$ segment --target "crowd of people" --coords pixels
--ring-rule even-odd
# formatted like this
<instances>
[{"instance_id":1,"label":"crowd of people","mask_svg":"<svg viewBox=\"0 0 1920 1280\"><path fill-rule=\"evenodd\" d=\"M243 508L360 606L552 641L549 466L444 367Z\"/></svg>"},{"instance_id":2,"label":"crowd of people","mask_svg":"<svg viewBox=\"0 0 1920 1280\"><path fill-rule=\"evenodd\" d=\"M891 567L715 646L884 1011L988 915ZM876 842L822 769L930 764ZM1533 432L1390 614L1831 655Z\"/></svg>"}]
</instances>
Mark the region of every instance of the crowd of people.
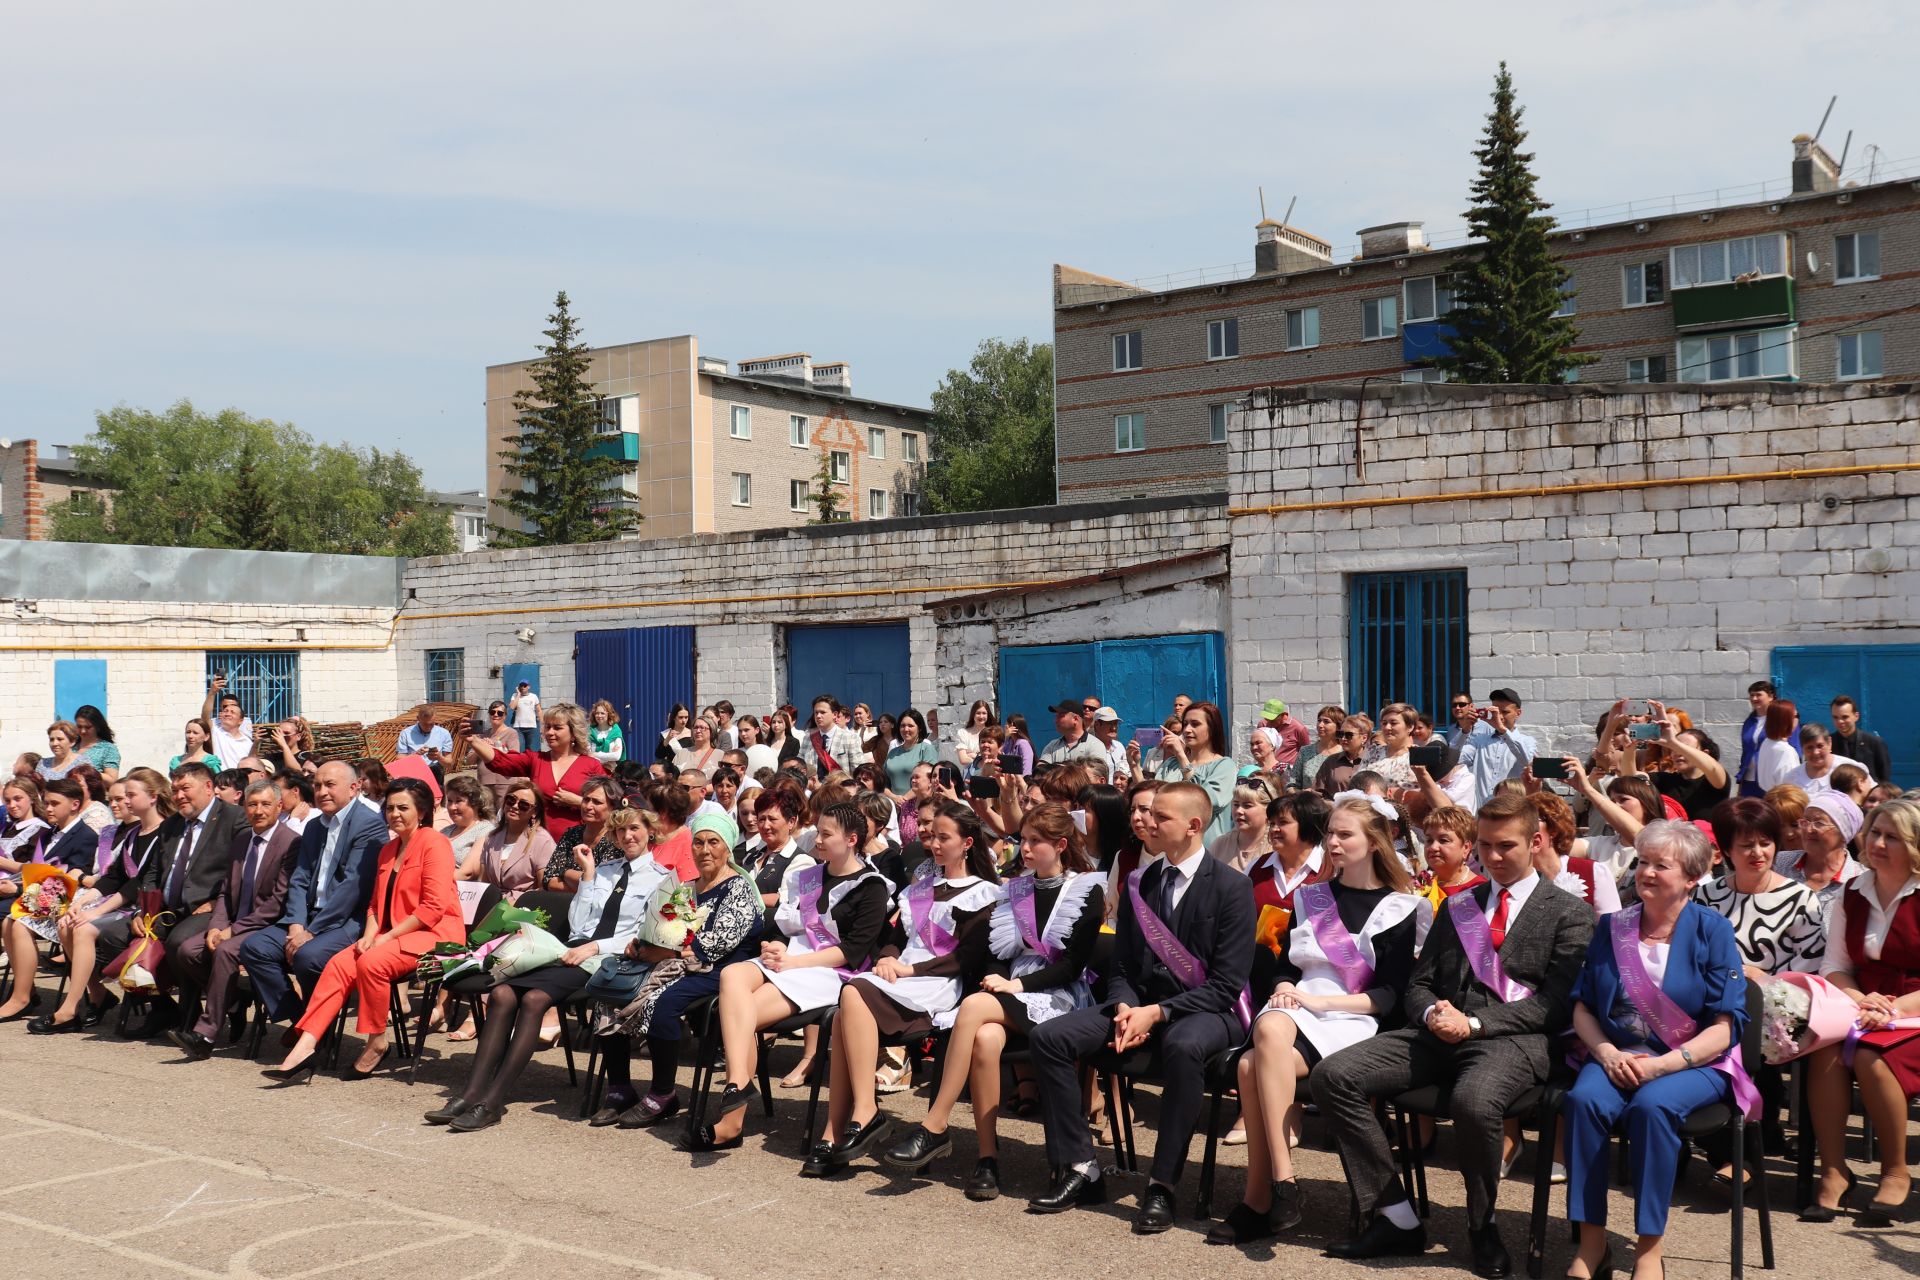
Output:
<instances>
[{"instance_id":1,"label":"crowd of people","mask_svg":"<svg viewBox=\"0 0 1920 1280\"><path fill-rule=\"evenodd\" d=\"M424 956L465 940L475 885L552 920L558 956L492 983L465 1024L435 1007L430 1027L473 1048L463 1084L424 1119L466 1133L500 1125L531 1057L565 1034L560 1011L584 996L609 1078L593 1127L649 1128L682 1111L683 1015L712 1000L721 1046L720 1093L686 1139L698 1151L738 1148L757 1097L762 1031L807 1022L801 1062L782 1085L825 1079L828 1117L799 1174L827 1178L866 1158L918 1175L952 1154L955 1109L968 1098L978 1151L963 1190L974 1201L999 1197L1001 1107L1042 1120L1049 1180L1023 1192L1042 1215L1105 1202L1092 1071L1152 1063L1162 1084L1155 1151L1133 1230L1166 1231L1212 1070L1234 1073L1247 1170L1244 1198L1207 1230L1210 1242L1242 1246L1294 1232L1311 1212L1292 1157L1310 1103L1331 1127L1364 1228L1328 1251L1343 1259L1417 1255L1428 1243L1376 1105L1420 1084L1446 1085L1476 1275L1511 1272L1493 1211L1521 1142L1507 1112L1536 1085L1565 1089L1560 1149L1535 1153L1567 1187L1579 1241L1570 1280L1612 1271L1605 1216L1613 1133L1630 1137L1636 1276L1657 1278L1688 1114L1724 1102L1761 1126L1768 1152L1784 1150L1785 1072L1742 1055L1756 985L1816 974L1850 1001L1851 1032L1804 1055L1820 1180L1802 1219L1884 1226L1906 1212L1908 1101L1920 1088L1920 803L1894 785L1888 749L1846 696L1816 725L1764 680L1753 684L1737 767L1685 709L1622 699L1597 714L1590 750L1543 753L1514 690L1451 697L1448 729L1406 702L1363 713L1326 705L1307 724L1270 700L1236 752L1217 704L1180 697L1163 723L1120 740L1121 717L1097 696L1059 701L1045 742L983 700L948 734L933 714L817 699L807 708L674 707L660 730L622 724L610 703L542 705L527 685L475 717L470 773L427 707L389 760L320 760L304 721L275 725L265 752L239 700L216 680L166 770L125 766L101 709L84 706L14 764L0 826L0 900L24 904L54 870L78 889L60 910L9 914L1 1019L43 1036L100 1026L136 964L156 988L120 1034L167 1037L193 1061L243 1033L242 973L264 1019L284 1026L274 1082L307 1079L349 1000L364 1044L344 1074L380 1071ZM1878 1140L1878 1181L1858 1191L1844 1142L1855 1087ZM881 1106L932 1059L931 1105L910 1125ZM57 1004L36 983L53 955L68 973ZM1730 1177L1730 1150L1707 1152Z\"/></svg>"}]
</instances>

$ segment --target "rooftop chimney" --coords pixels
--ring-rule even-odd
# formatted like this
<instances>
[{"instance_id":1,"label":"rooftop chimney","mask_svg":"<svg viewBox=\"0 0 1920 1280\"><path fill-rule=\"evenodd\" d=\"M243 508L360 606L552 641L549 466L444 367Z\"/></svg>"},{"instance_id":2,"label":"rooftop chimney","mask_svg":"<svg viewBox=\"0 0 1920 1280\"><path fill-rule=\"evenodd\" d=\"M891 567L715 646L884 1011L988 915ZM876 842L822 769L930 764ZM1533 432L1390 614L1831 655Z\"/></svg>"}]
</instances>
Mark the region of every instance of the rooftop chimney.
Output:
<instances>
[{"instance_id":1,"label":"rooftop chimney","mask_svg":"<svg viewBox=\"0 0 1920 1280\"><path fill-rule=\"evenodd\" d=\"M729 371L728 361L722 358L705 355L698 356L700 373L726 375Z\"/></svg>"},{"instance_id":2,"label":"rooftop chimney","mask_svg":"<svg viewBox=\"0 0 1920 1280\"><path fill-rule=\"evenodd\" d=\"M1793 138L1794 154L1791 172L1793 195L1835 191L1839 185L1839 166L1830 154L1813 138L1804 133Z\"/></svg>"},{"instance_id":3,"label":"rooftop chimney","mask_svg":"<svg viewBox=\"0 0 1920 1280\"><path fill-rule=\"evenodd\" d=\"M1361 257L1366 259L1403 256L1427 251L1429 247L1424 234L1422 221L1404 221L1361 229L1358 233L1361 240Z\"/></svg>"},{"instance_id":4,"label":"rooftop chimney","mask_svg":"<svg viewBox=\"0 0 1920 1280\"><path fill-rule=\"evenodd\" d=\"M844 394L851 394L851 381L850 364L843 360L817 364L813 366L812 383L816 389Z\"/></svg>"},{"instance_id":5,"label":"rooftop chimney","mask_svg":"<svg viewBox=\"0 0 1920 1280\"><path fill-rule=\"evenodd\" d=\"M1325 240L1276 220L1265 219L1256 225L1255 276L1260 277L1314 269L1330 265L1332 260L1332 245Z\"/></svg>"}]
</instances>

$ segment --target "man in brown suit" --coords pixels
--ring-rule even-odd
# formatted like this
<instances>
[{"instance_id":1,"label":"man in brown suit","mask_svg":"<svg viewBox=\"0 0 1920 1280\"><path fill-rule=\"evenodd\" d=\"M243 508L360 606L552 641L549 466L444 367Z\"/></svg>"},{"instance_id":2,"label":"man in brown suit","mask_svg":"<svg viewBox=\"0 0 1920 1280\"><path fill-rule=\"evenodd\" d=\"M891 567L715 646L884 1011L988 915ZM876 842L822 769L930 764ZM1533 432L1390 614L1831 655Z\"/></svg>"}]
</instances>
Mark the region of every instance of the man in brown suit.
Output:
<instances>
[{"instance_id":1,"label":"man in brown suit","mask_svg":"<svg viewBox=\"0 0 1920 1280\"><path fill-rule=\"evenodd\" d=\"M230 995L240 964L240 944L246 934L275 923L281 912L300 841L291 828L281 821L281 788L272 781L257 781L247 787L242 800L247 825L233 836L228 873L213 901L212 921L206 931L187 942L172 959L179 978L183 1021L193 1017L199 989L205 988L205 1010L194 1024L170 1030L169 1036L190 1059L202 1060L210 1056L229 1006Z\"/></svg>"}]
</instances>

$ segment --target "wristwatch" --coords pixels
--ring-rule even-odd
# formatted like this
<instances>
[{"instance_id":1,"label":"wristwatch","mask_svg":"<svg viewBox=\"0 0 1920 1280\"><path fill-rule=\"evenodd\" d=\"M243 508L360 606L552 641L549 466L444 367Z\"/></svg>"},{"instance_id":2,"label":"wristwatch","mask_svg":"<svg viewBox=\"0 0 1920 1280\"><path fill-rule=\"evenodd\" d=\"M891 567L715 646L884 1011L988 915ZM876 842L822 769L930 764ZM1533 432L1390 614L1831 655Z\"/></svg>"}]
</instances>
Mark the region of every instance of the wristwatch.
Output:
<instances>
[{"instance_id":1,"label":"wristwatch","mask_svg":"<svg viewBox=\"0 0 1920 1280\"><path fill-rule=\"evenodd\" d=\"M1470 1016L1467 1020L1471 1035L1476 1035L1480 1034L1482 1030L1482 1025L1481 1020L1476 1017Z\"/></svg>"},{"instance_id":2,"label":"wristwatch","mask_svg":"<svg viewBox=\"0 0 1920 1280\"><path fill-rule=\"evenodd\" d=\"M1689 1068L1695 1066L1695 1061L1690 1049L1682 1045L1679 1051L1685 1065Z\"/></svg>"}]
</instances>

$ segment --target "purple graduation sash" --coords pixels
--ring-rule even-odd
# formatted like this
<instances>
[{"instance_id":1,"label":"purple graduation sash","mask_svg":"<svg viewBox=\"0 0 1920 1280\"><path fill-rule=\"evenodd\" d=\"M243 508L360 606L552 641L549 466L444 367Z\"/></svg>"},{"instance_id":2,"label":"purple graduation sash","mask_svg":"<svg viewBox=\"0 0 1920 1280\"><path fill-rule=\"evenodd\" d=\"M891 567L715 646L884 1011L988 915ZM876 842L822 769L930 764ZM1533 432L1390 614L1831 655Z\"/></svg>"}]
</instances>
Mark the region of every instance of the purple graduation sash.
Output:
<instances>
[{"instance_id":1,"label":"purple graduation sash","mask_svg":"<svg viewBox=\"0 0 1920 1280\"><path fill-rule=\"evenodd\" d=\"M1842 1047L1842 1059L1845 1066L1851 1069L1858 1049L1859 1042L1864 1035L1870 1034L1856 1022L1849 1029ZM1920 1017L1898 1017L1890 1020L1875 1031L1894 1031L1920 1029Z\"/></svg>"},{"instance_id":2,"label":"purple graduation sash","mask_svg":"<svg viewBox=\"0 0 1920 1280\"><path fill-rule=\"evenodd\" d=\"M909 908L909 915L922 941L935 957L943 957L952 953L958 945L958 938L940 925L932 914L937 873L918 875L908 887L903 896Z\"/></svg>"},{"instance_id":3,"label":"purple graduation sash","mask_svg":"<svg viewBox=\"0 0 1920 1280\"><path fill-rule=\"evenodd\" d=\"M794 875L794 899L810 949L816 951L839 946L840 940L825 923L821 909L825 896L825 864L817 863ZM868 963L856 969L835 965L835 971L846 981L871 968L871 957Z\"/></svg>"},{"instance_id":4,"label":"purple graduation sash","mask_svg":"<svg viewBox=\"0 0 1920 1280\"><path fill-rule=\"evenodd\" d=\"M1642 909L1639 904L1611 915L1611 943L1626 997L1648 1026L1672 1050L1694 1037L1700 1028L1649 975L1638 947L1638 932ZM1736 1040L1730 1049L1705 1067L1729 1077L1734 1101L1750 1121L1758 1119L1761 1101L1756 1085L1746 1073Z\"/></svg>"},{"instance_id":5,"label":"purple graduation sash","mask_svg":"<svg viewBox=\"0 0 1920 1280\"><path fill-rule=\"evenodd\" d=\"M1315 938L1325 956L1339 974L1343 987L1348 994L1359 994L1365 990L1374 975L1374 968L1367 963L1352 934L1339 915L1331 888L1325 881L1299 886L1294 895L1299 912L1309 920Z\"/></svg>"},{"instance_id":6,"label":"purple graduation sash","mask_svg":"<svg viewBox=\"0 0 1920 1280\"><path fill-rule=\"evenodd\" d=\"M1023 943L1049 965L1056 963L1064 950L1045 941L1037 913L1037 892L1033 876L1023 875L1009 882L1008 889L1010 908L1020 937Z\"/></svg>"},{"instance_id":7,"label":"purple graduation sash","mask_svg":"<svg viewBox=\"0 0 1920 1280\"><path fill-rule=\"evenodd\" d=\"M1137 922L1148 945L1179 981L1192 990L1206 984L1207 975L1204 963L1185 948L1169 928L1146 902L1140 892L1142 879L1147 868L1138 868L1128 878L1129 899ZM1244 988L1236 1000L1234 1011L1244 1028L1250 1027L1253 1019L1250 995ZM1169 874L1179 874L1169 868Z\"/></svg>"},{"instance_id":8,"label":"purple graduation sash","mask_svg":"<svg viewBox=\"0 0 1920 1280\"><path fill-rule=\"evenodd\" d=\"M1447 901L1459 939L1475 977L1501 1000L1509 1003L1530 998L1534 989L1508 977L1492 943L1489 925L1482 908L1469 891L1456 894ZM1499 893L1501 886L1492 883L1490 892Z\"/></svg>"}]
</instances>

